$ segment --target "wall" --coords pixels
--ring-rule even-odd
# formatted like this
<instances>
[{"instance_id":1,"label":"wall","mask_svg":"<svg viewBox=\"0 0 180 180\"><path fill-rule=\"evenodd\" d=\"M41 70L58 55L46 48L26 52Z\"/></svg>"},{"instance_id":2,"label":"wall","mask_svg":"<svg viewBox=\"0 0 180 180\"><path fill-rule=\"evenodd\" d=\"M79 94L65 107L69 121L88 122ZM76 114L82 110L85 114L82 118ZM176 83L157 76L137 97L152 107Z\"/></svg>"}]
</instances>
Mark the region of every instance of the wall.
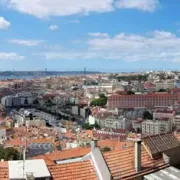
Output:
<instances>
[{"instance_id":1,"label":"wall","mask_svg":"<svg viewBox=\"0 0 180 180\"><path fill-rule=\"evenodd\" d=\"M163 153L165 153L169 158L170 156L170 165L174 166L179 165L180 165L180 147L176 148L169 150Z\"/></svg>"}]
</instances>

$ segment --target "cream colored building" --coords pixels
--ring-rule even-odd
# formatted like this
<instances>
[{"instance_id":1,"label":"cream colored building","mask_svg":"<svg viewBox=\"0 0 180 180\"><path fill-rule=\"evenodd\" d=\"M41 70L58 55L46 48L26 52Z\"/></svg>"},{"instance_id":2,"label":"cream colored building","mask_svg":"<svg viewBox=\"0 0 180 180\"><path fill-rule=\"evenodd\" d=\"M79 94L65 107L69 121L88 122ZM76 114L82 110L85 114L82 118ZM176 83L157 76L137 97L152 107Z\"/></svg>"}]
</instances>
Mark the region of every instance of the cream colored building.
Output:
<instances>
[{"instance_id":1,"label":"cream colored building","mask_svg":"<svg viewBox=\"0 0 180 180\"><path fill-rule=\"evenodd\" d=\"M142 134L145 135L153 135L165 133L173 131L172 130L171 124L169 120L154 120L156 121L150 120L146 120L142 122Z\"/></svg>"}]
</instances>

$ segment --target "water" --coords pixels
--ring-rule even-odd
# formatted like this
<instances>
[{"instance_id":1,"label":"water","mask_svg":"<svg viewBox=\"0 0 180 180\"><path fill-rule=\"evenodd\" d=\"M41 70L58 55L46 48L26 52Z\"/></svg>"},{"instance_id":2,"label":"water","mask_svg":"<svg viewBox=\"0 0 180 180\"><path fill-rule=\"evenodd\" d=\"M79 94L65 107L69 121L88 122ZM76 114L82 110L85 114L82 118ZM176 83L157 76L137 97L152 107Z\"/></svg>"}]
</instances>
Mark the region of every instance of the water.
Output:
<instances>
[{"instance_id":1,"label":"water","mask_svg":"<svg viewBox=\"0 0 180 180\"><path fill-rule=\"evenodd\" d=\"M33 76L13 76L9 75L11 76L0 76L0 80L14 79L27 79L25 80L36 78Z\"/></svg>"},{"instance_id":2,"label":"water","mask_svg":"<svg viewBox=\"0 0 180 180\"><path fill-rule=\"evenodd\" d=\"M47 73L47 75L42 74L24 75L0 75L0 80L15 79L23 79L28 80L36 78L50 77L61 76L73 76L84 75L83 73L85 72L57 72L59 73L55 72L53 73L52 71L51 73ZM91 73L86 73L89 74L95 74L98 72L89 72Z\"/></svg>"}]
</instances>

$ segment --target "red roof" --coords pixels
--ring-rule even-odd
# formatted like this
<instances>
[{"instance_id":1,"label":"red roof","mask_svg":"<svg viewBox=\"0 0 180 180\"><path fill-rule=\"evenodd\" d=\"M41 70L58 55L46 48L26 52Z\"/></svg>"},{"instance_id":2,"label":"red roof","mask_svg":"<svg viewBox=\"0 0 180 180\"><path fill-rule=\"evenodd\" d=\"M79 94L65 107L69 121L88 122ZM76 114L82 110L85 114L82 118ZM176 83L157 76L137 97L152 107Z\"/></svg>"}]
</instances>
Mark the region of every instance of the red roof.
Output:
<instances>
[{"instance_id":1,"label":"red roof","mask_svg":"<svg viewBox=\"0 0 180 180\"><path fill-rule=\"evenodd\" d=\"M93 166L89 160L85 161L79 162L77 162L65 164L57 164L48 166L48 168L53 178L53 180L87 180L95 180L99 179L97 177Z\"/></svg>"},{"instance_id":2,"label":"red roof","mask_svg":"<svg viewBox=\"0 0 180 180\"><path fill-rule=\"evenodd\" d=\"M8 161L3 161L5 162L0 162L0 180L9 180L9 174Z\"/></svg>"},{"instance_id":3,"label":"red roof","mask_svg":"<svg viewBox=\"0 0 180 180\"><path fill-rule=\"evenodd\" d=\"M53 152L53 153L41 155L33 157L33 159L44 159L47 164L54 164L54 161L69 159L74 158L81 157L87 155L91 150L90 148L86 148L76 147L78 148L67 149L69 150L57 151Z\"/></svg>"},{"instance_id":4,"label":"red roof","mask_svg":"<svg viewBox=\"0 0 180 180\"><path fill-rule=\"evenodd\" d=\"M134 166L134 158L135 160L134 153L134 147L130 147L122 150L116 150L109 152L104 153L104 157L107 164L109 168L111 174L114 180L127 179L134 179L131 177L135 176L139 176L141 174L147 174L147 172L166 166L166 164L162 158L157 160L152 159L142 145L142 151L141 155L142 161L142 171L140 171L137 173Z\"/></svg>"}]
</instances>

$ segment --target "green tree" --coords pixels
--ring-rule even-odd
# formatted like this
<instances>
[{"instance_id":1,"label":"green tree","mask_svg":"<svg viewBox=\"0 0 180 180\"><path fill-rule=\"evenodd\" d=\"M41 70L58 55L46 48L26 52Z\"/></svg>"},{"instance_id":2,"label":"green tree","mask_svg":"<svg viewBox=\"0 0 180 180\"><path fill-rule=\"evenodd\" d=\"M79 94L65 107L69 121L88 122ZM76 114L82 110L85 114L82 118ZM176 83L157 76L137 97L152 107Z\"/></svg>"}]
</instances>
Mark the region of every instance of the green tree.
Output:
<instances>
[{"instance_id":1,"label":"green tree","mask_svg":"<svg viewBox=\"0 0 180 180\"><path fill-rule=\"evenodd\" d=\"M128 93L126 94L130 95L134 95L135 93L131 90L130 90L126 92Z\"/></svg>"},{"instance_id":2,"label":"green tree","mask_svg":"<svg viewBox=\"0 0 180 180\"><path fill-rule=\"evenodd\" d=\"M153 118L152 114L148 111L144 111L143 115L143 119L148 119L152 120Z\"/></svg>"},{"instance_id":3,"label":"green tree","mask_svg":"<svg viewBox=\"0 0 180 180\"><path fill-rule=\"evenodd\" d=\"M5 161L12 160L16 160L20 159L20 153L15 149L11 147L5 148L4 149L1 145L0 150L0 159L4 159Z\"/></svg>"},{"instance_id":4,"label":"green tree","mask_svg":"<svg viewBox=\"0 0 180 180\"><path fill-rule=\"evenodd\" d=\"M104 152L108 152L112 150L108 147L105 147L101 150Z\"/></svg>"},{"instance_id":5,"label":"green tree","mask_svg":"<svg viewBox=\"0 0 180 180\"><path fill-rule=\"evenodd\" d=\"M107 103L107 97L103 94L99 94L99 98L97 99L92 100L90 104L92 106L105 106Z\"/></svg>"},{"instance_id":6,"label":"green tree","mask_svg":"<svg viewBox=\"0 0 180 180\"><path fill-rule=\"evenodd\" d=\"M100 127L97 123L96 121L94 125L90 125L89 123L86 123L82 125L82 128L88 130L92 130L93 128L100 129Z\"/></svg>"},{"instance_id":7,"label":"green tree","mask_svg":"<svg viewBox=\"0 0 180 180\"><path fill-rule=\"evenodd\" d=\"M166 92L168 90L164 89L159 89L158 93L159 92Z\"/></svg>"}]
</instances>

